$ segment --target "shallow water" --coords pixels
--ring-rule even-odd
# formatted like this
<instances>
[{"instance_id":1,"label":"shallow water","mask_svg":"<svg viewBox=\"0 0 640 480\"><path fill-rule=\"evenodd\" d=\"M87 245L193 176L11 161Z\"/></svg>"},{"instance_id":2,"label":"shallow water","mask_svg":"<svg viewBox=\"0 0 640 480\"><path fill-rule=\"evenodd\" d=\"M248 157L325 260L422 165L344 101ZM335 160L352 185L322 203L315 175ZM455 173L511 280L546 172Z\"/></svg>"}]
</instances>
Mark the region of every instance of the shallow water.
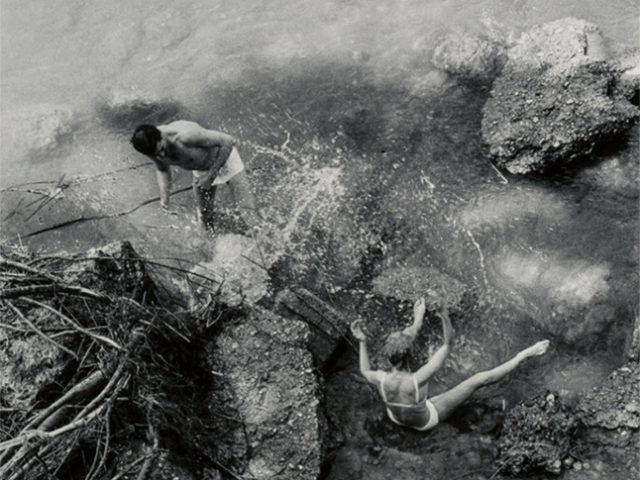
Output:
<instances>
[{"instance_id":1,"label":"shallow water","mask_svg":"<svg viewBox=\"0 0 640 480\"><path fill-rule=\"evenodd\" d=\"M515 397L540 386L581 390L599 381L621 358L621 347L638 305L638 131L626 149L601 155L589 168L550 180L506 180L484 158L479 132L480 112L487 92L454 86L442 91L428 61L436 37L452 28L462 26L510 39L537 23L573 15L597 23L609 40L640 47L637 26L639 9L635 0L428 1L418 0L302 2L271 1L256 5L251 2L195 0L172 2L1 0L1 186L35 190L33 207L19 202L25 192L3 192L3 237L13 239L70 219L116 215L157 194L150 167L119 171L146 162L129 147L127 127L100 122L94 107L112 90L173 99L186 107L194 119L237 136L271 230L267 256L295 259L295 274L346 289L361 272L360 255L381 236L383 245L372 269L433 266L467 286L476 295L477 304L458 328L471 346L457 357L457 373L496 363L540 336L550 336L556 345L550 367L513 385ZM80 250L117 238L128 238L149 255L185 258L192 261L208 260L210 240L186 217L192 207L188 193L175 198L182 216L166 220L151 206L112 218L98 218L25 239L26 244L48 250ZM25 111L56 107L72 110L78 122L71 142L52 152L34 155L25 150Z\"/></svg>"}]
</instances>

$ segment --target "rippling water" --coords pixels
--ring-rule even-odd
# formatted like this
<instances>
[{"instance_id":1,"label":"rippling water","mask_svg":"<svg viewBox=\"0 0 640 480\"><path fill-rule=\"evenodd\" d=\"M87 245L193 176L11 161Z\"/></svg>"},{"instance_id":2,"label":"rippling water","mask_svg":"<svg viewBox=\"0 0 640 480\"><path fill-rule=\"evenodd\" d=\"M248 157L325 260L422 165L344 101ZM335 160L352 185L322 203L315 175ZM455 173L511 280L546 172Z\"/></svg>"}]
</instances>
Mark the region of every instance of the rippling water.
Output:
<instances>
[{"instance_id":1,"label":"rippling water","mask_svg":"<svg viewBox=\"0 0 640 480\"><path fill-rule=\"evenodd\" d=\"M353 237L393 233L380 269L411 265L436 267L476 291L484 308L481 327L468 333L489 339L500 330L510 350L523 345L537 329L571 344L572 352L598 344L601 351L619 347L638 306L638 228L637 139L625 150L604 155L594 165L564 178L542 181L515 179L506 183L484 158L479 133L480 112L486 93L456 86L434 95L430 52L437 37L453 27L487 31L509 39L537 23L573 15L596 23L611 41L638 47L638 5L634 0L357 1L157 1L150 2L65 0L1 1L2 50L0 114L2 187L27 183L53 191L63 176L81 187L69 189L32 216L3 214L5 232L22 235L69 218L120 213L157 192L152 174L146 167L125 175L108 173L144 162L128 145L126 131L100 122L95 114L98 101L113 91L175 99L187 108L193 119L239 136L260 200L288 253L338 285L359 267L359 252L345 247ZM30 245L51 249L79 249L120 237L145 239L146 250L199 260L206 242L191 224L168 225L151 210L131 221L120 217L30 239ZM23 112L56 107L69 108L80 123L70 144L47 155L28 155L24 147ZM555 320L559 303L583 316L566 324ZM555 369L542 380L553 386L562 376ZM578 357L593 370L593 356ZM185 197L177 201L185 210L191 199ZM576 372L574 353L566 360ZM100 183L88 178L106 172ZM619 361L619 351L604 363ZM597 306L581 312L582 305Z\"/></svg>"}]
</instances>

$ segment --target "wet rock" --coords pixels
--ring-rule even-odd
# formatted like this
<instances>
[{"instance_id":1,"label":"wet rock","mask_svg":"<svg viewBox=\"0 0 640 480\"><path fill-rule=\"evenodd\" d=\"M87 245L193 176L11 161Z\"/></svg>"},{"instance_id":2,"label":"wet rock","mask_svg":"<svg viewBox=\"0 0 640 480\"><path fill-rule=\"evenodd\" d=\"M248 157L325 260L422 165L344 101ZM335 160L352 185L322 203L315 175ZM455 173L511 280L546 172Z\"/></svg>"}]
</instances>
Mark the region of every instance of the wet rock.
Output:
<instances>
[{"instance_id":1,"label":"wet rock","mask_svg":"<svg viewBox=\"0 0 640 480\"><path fill-rule=\"evenodd\" d=\"M582 397L577 407L577 411L583 424L589 427L595 427L608 430L615 434L625 429L637 431L640 427L640 365L636 362L631 362L612 373L604 384L594 389L586 395Z\"/></svg>"},{"instance_id":2,"label":"wet rock","mask_svg":"<svg viewBox=\"0 0 640 480\"><path fill-rule=\"evenodd\" d=\"M148 272L144 261L128 241L118 241L98 248L94 248L76 257L76 261L69 264L64 271L65 276L69 281L79 283L95 289L99 291L104 290L114 295L128 297L138 301L153 301L156 297L156 288Z\"/></svg>"},{"instance_id":3,"label":"wet rock","mask_svg":"<svg viewBox=\"0 0 640 480\"><path fill-rule=\"evenodd\" d=\"M596 188L602 188L628 198L638 198L640 190L640 173L636 158L622 158L614 156L582 171L578 178L582 179L596 186Z\"/></svg>"},{"instance_id":4,"label":"wet rock","mask_svg":"<svg viewBox=\"0 0 640 480\"><path fill-rule=\"evenodd\" d=\"M65 106L50 104L42 104L23 109L13 114L9 114L7 122L12 124L11 133L9 139L12 148L18 151L25 151L31 155L49 154L72 140L77 124L76 114Z\"/></svg>"},{"instance_id":5,"label":"wet rock","mask_svg":"<svg viewBox=\"0 0 640 480\"><path fill-rule=\"evenodd\" d=\"M618 93L636 106L640 105L640 49L635 49L621 52L615 62L615 66L620 72L615 88Z\"/></svg>"},{"instance_id":6,"label":"wet rock","mask_svg":"<svg viewBox=\"0 0 640 480\"><path fill-rule=\"evenodd\" d=\"M184 107L176 100L133 90L115 90L106 94L97 101L96 110L100 119L107 125L118 130L130 130L143 123L152 124L161 124L175 120L186 114Z\"/></svg>"},{"instance_id":7,"label":"wet rock","mask_svg":"<svg viewBox=\"0 0 640 480\"><path fill-rule=\"evenodd\" d=\"M517 406L508 413L503 428L503 432L500 441L500 458L504 471L516 475L544 472L555 474L561 473L564 461L569 455L578 423L571 408L556 394L550 393L535 398Z\"/></svg>"},{"instance_id":8,"label":"wet rock","mask_svg":"<svg viewBox=\"0 0 640 480\"><path fill-rule=\"evenodd\" d=\"M339 345L344 340L350 322L346 317L314 294L303 288L284 290L278 294L277 302L279 303L284 314L292 314L309 325L310 329L308 348L313 356L315 364L320 368L324 367Z\"/></svg>"},{"instance_id":9,"label":"wet rock","mask_svg":"<svg viewBox=\"0 0 640 480\"><path fill-rule=\"evenodd\" d=\"M483 83L490 83L498 75L506 60L505 48L503 44L484 35L462 31L457 31L448 34L440 39L433 52L432 63L436 68L449 74L464 82Z\"/></svg>"},{"instance_id":10,"label":"wet rock","mask_svg":"<svg viewBox=\"0 0 640 480\"><path fill-rule=\"evenodd\" d=\"M544 188L534 186L520 186L516 189L506 187L497 191L482 192L463 206L457 216L463 227L475 232L489 231L495 236L495 230L504 228L527 219L541 219L545 222L557 224L563 224L570 216L570 210L567 206L566 202L555 193Z\"/></svg>"},{"instance_id":11,"label":"wet rock","mask_svg":"<svg viewBox=\"0 0 640 480\"><path fill-rule=\"evenodd\" d=\"M194 273L207 277L212 277L218 283L219 289L220 301L229 306L239 306L244 302L255 303L268 293L269 287L269 276L267 270L268 266L262 266L263 259L257 244L252 238L236 234L226 234L220 236L216 239L212 254L212 260L197 266L193 269Z\"/></svg>"},{"instance_id":12,"label":"wet rock","mask_svg":"<svg viewBox=\"0 0 640 480\"><path fill-rule=\"evenodd\" d=\"M631 361L613 372L604 383L582 396L576 407L576 413L583 426L582 447L589 455L589 461L600 470L614 469L625 478L640 478L640 365L635 361Z\"/></svg>"},{"instance_id":13,"label":"wet rock","mask_svg":"<svg viewBox=\"0 0 640 480\"><path fill-rule=\"evenodd\" d=\"M558 336L568 343L599 341L598 335L608 329L615 320L616 311L609 297L611 289L609 284L610 268L609 263L592 263L585 260L573 259L564 259L561 255L550 252L532 254L505 249L487 261L490 276L496 286L511 294L513 298L524 306L535 305L536 309L529 309L533 314L534 321L546 331Z\"/></svg>"},{"instance_id":14,"label":"wet rock","mask_svg":"<svg viewBox=\"0 0 640 480\"><path fill-rule=\"evenodd\" d=\"M0 409L4 408L17 411L26 411L33 407L39 394L46 389L53 386L63 373L68 355L51 343L34 334L27 334L22 338L17 338L13 335L6 335L4 329L0 331Z\"/></svg>"},{"instance_id":15,"label":"wet rock","mask_svg":"<svg viewBox=\"0 0 640 480\"><path fill-rule=\"evenodd\" d=\"M320 398L311 355L306 347L310 330L305 323L285 319L263 309L253 308L245 320L224 327L217 338L210 360L212 368L232 392L233 401L226 404L225 418L237 414L236 420L228 423L225 432L221 433L220 443L236 442L241 445L227 445L228 451L245 451L246 472L253 478L260 479L272 478L295 479L318 478L322 458L322 417L319 410ZM211 404L214 409L218 401L213 399Z\"/></svg>"},{"instance_id":16,"label":"wet rock","mask_svg":"<svg viewBox=\"0 0 640 480\"><path fill-rule=\"evenodd\" d=\"M438 309L439 305L432 302L439 298L443 299L449 308L454 308L460 305L466 292L466 287L463 283L433 267L416 266L407 261L408 265L396 265L383 270L372 282L375 291L383 295L409 301L414 301L421 296L425 296L429 304L429 308Z\"/></svg>"},{"instance_id":17,"label":"wet rock","mask_svg":"<svg viewBox=\"0 0 640 480\"><path fill-rule=\"evenodd\" d=\"M566 163L578 157L589 154L600 142L623 134L640 116L639 110L614 89L619 74L618 70L607 62L602 38L596 26L585 21L569 18L541 25L522 35L516 45L508 51L508 61L493 86L490 97L483 109L482 136L497 164L515 174L538 172Z\"/></svg>"}]
</instances>

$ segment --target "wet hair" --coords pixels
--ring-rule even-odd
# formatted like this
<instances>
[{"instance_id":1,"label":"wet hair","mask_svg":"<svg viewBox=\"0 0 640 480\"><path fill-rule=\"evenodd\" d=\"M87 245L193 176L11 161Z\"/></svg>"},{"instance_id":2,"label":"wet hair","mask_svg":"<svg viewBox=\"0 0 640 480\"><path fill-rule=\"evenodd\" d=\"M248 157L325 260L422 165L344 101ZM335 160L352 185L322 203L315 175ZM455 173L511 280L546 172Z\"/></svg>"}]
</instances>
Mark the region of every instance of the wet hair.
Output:
<instances>
[{"instance_id":1,"label":"wet hair","mask_svg":"<svg viewBox=\"0 0 640 480\"><path fill-rule=\"evenodd\" d=\"M382 351L385 355L393 367L399 370L408 370L409 368L410 351L413 338L401 332L394 332L388 336L383 347Z\"/></svg>"},{"instance_id":2,"label":"wet hair","mask_svg":"<svg viewBox=\"0 0 640 480\"><path fill-rule=\"evenodd\" d=\"M159 129L152 125L145 124L137 127L134 132L131 138L131 142L134 148L139 152L145 155L154 155L156 152L158 143L162 140L162 135Z\"/></svg>"}]
</instances>

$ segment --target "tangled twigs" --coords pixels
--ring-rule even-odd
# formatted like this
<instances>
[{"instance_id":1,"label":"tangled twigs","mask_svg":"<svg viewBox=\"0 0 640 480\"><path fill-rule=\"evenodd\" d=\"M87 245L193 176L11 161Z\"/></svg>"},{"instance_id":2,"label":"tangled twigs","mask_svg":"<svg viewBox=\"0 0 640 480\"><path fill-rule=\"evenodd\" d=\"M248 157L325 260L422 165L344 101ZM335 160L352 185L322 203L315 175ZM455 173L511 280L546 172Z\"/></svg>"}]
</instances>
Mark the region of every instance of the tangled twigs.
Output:
<instances>
[{"instance_id":1,"label":"tangled twigs","mask_svg":"<svg viewBox=\"0 0 640 480\"><path fill-rule=\"evenodd\" d=\"M35 333L46 341L53 344L58 348L67 353L76 359L78 358L75 352L57 342L43 332L32 322L16 307L9 301L6 302L12 310L20 317L22 321L26 323Z\"/></svg>"},{"instance_id":2,"label":"tangled twigs","mask_svg":"<svg viewBox=\"0 0 640 480\"><path fill-rule=\"evenodd\" d=\"M22 301L41 307L55 314L76 330L94 339L105 343L123 352L124 348L110 338L94 333L87 329L79 325L74 321L59 311L41 302L32 299L24 298Z\"/></svg>"},{"instance_id":3,"label":"tangled twigs","mask_svg":"<svg viewBox=\"0 0 640 480\"><path fill-rule=\"evenodd\" d=\"M29 295L49 295L57 293L65 293L93 299L105 303L111 302L107 296L77 285L70 285L62 279L50 273L10 259L0 256L0 267L23 271L37 277L48 280L53 283L31 285L22 287L4 288L0 293L0 299L10 299L17 298Z\"/></svg>"},{"instance_id":4,"label":"tangled twigs","mask_svg":"<svg viewBox=\"0 0 640 480\"><path fill-rule=\"evenodd\" d=\"M58 284L48 284L44 285L32 285L24 287L7 288L0 292L0 299L11 299L18 298L30 295L48 295L50 296L56 293L64 293L78 296L82 296L90 298L106 303L110 301L108 297L96 293L81 287Z\"/></svg>"},{"instance_id":5,"label":"tangled twigs","mask_svg":"<svg viewBox=\"0 0 640 480\"><path fill-rule=\"evenodd\" d=\"M159 448L159 437L156 429L150 423L149 428L149 436L151 437L152 443L148 450L146 458L140 470L136 480L146 480L148 476L152 473L154 464L156 463L155 460L157 456Z\"/></svg>"}]
</instances>

